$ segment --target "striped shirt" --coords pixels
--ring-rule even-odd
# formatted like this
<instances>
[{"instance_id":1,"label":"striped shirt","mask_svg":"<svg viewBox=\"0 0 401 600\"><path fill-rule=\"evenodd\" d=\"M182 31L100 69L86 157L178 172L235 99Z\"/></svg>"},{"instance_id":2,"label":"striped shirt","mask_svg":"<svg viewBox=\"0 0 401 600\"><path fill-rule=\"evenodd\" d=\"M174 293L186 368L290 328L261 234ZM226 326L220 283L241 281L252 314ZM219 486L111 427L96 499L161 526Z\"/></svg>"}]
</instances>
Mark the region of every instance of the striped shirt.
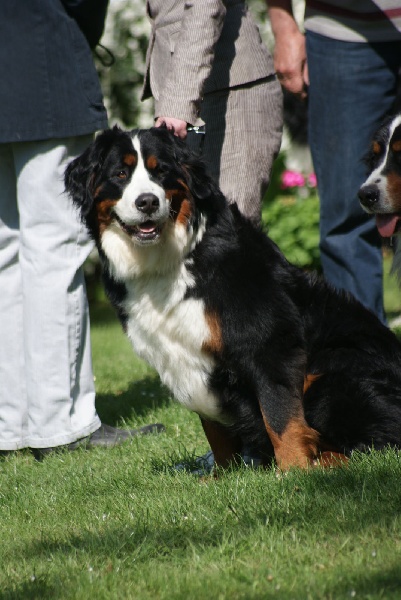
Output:
<instances>
[{"instance_id":1,"label":"striped shirt","mask_svg":"<svg viewBox=\"0 0 401 600\"><path fill-rule=\"evenodd\" d=\"M375 42L401 40L401 2L396 0L306 0L305 17L304 25L306 30L339 40L354 42Z\"/></svg>"}]
</instances>

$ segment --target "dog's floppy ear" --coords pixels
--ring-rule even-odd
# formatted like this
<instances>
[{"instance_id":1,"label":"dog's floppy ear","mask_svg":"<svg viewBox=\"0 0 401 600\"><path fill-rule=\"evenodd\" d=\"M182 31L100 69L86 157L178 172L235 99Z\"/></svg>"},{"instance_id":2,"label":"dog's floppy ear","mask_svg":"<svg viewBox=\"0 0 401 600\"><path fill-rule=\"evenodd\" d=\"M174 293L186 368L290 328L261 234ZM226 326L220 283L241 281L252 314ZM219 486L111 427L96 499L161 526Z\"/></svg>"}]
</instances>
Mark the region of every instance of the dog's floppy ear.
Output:
<instances>
[{"instance_id":1,"label":"dog's floppy ear","mask_svg":"<svg viewBox=\"0 0 401 600\"><path fill-rule=\"evenodd\" d=\"M79 209L82 218L85 219L90 213L93 203L93 196L103 164L112 146L116 140L127 135L117 126L115 126L111 129L106 130L97 136L84 153L75 159L67 166L64 179L65 189L74 203Z\"/></svg>"},{"instance_id":2,"label":"dog's floppy ear","mask_svg":"<svg viewBox=\"0 0 401 600\"><path fill-rule=\"evenodd\" d=\"M175 157L177 161L181 166L185 174L186 183L193 197L200 201L207 201L213 198L217 198L221 193L216 183L208 172L207 166L203 160L195 153L189 149L185 142L175 138Z\"/></svg>"},{"instance_id":3,"label":"dog's floppy ear","mask_svg":"<svg viewBox=\"0 0 401 600\"><path fill-rule=\"evenodd\" d=\"M99 158L97 149L98 144L96 139L80 156L75 159L67 166L64 177L65 189L75 205L78 207L82 218L85 218L89 213L93 204L93 184L97 173L100 167L99 162Z\"/></svg>"},{"instance_id":4,"label":"dog's floppy ear","mask_svg":"<svg viewBox=\"0 0 401 600\"><path fill-rule=\"evenodd\" d=\"M213 182L207 172L205 165L201 160L194 156L189 156L183 163L183 167L186 177L186 182L193 197L201 200L205 200L214 194L215 191Z\"/></svg>"}]
</instances>

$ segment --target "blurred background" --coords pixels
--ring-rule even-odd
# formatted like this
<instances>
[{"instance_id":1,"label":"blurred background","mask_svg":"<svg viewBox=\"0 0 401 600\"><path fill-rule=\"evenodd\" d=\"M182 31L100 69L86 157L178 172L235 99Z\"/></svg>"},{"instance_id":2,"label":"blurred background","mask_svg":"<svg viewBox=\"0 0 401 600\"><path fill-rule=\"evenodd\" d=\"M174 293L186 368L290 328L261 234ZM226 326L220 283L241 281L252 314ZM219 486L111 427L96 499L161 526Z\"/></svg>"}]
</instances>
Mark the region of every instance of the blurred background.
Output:
<instances>
[{"instance_id":1,"label":"blurred background","mask_svg":"<svg viewBox=\"0 0 401 600\"><path fill-rule=\"evenodd\" d=\"M264 200L262 214L264 226L273 240L277 243L288 259L302 268L320 270L319 243L319 201L307 139L307 104L293 97L284 96L284 113L285 127L281 151L275 162L270 186ZM101 43L104 48L98 48L95 59L102 86L110 125L118 124L125 129L150 127L153 123L153 102L151 98L141 103L140 96L144 75L145 59L150 27L145 11L145 0L111 0L105 30ZM401 295L396 281L389 274L392 256L392 249L384 246L385 276L385 303L388 316L392 318L401 312ZM273 49L273 37L268 19L265 0L249 0L248 5L259 27L263 40L269 48ZM89 296L92 303L102 300L102 291L99 282L99 267L97 255L93 252L86 266ZM302 27L304 0L295 0L294 5L296 19Z\"/></svg>"}]
</instances>

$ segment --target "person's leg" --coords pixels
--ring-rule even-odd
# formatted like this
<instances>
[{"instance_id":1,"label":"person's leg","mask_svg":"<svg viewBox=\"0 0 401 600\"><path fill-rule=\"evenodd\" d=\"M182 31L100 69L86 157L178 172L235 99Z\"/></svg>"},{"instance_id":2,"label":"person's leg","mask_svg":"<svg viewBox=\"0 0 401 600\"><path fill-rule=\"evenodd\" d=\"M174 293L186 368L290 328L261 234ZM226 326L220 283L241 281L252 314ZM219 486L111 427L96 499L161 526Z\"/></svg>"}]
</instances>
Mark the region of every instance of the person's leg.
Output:
<instances>
[{"instance_id":1,"label":"person's leg","mask_svg":"<svg viewBox=\"0 0 401 600\"><path fill-rule=\"evenodd\" d=\"M67 163L85 149L91 141L91 135L71 139L14 144L18 204L20 219L20 267L22 280L25 378L28 403L28 435L24 444L37 449L67 444L92 433L102 425L95 411L95 391L92 371L88 307L82 266L92 247L84 227L80 222L70 200L64 192L63 176Z\"/></svg>"},{"instance_id":2,"label":"person's leg","mask_svg":"<svg viewBox=\"0 0 401 600\"><path fill-rule=\"evenodd\" d=\"M366 175L363 157L367 152L374 132L394 99L395 89L395 73L389 69L383 57L371 45L337 41L307 32L307 52L310 82L309 95L309 139L318 185L321 206L320 225L322 266L325 278L338 289L344 289L352 293L366 306L385 321L383 305L381 241L373 219L364 213L359 204L357 192Z\"/></svg>"},{"instance_id":3,"label":"person's leg","mask_svg":"<svg viewBox=\"0 0 401 600\"><path fill-rule=\"evenodd\" d=\"M0 309L0 450L15 450L26 446L28 435L27 412L27 400L24 373L24 341L21 276L19 264L19 220L16 193L16 180L13 155L11 144L1 144L0 150Z\"/></svg>"},{"instance_id":4,"label":"person's leg","mask_svg":"<svg viewBox=\"0 0 401 600\"><path fill-rule=\"evenodd\" d=\"M209 165L211 174L218 182L221 189L229 201L237 203L241 212L259 224L261 216L261 203L269 183L273 161L279 152L282 134L282 93L279 83L275 80L251 84L226 91L207 94L202 103L201 115L206 124L206 133L203 148L203 155Z\"/></svg>"}]
</instances>

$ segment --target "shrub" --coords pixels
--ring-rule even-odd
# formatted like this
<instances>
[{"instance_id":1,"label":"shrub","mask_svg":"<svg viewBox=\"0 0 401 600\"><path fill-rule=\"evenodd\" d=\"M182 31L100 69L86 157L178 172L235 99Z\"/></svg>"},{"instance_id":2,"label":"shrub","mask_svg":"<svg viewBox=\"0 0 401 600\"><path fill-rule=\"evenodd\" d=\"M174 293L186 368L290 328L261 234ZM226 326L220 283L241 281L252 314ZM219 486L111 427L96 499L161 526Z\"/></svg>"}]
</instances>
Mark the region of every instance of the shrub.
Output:
<instances>
[{"instance_id":1,"label":"shrub","mask_svg":"<svg viewBox=\"0 0 401 600\"><path fill-rule=\"evenodd\" d=\"M267 230L269 235L278 245L289 261L303 268L320 270L319 229L319 203L314 176L310 174L305 176L299 173L292 173L285 170L285 156L280 155L276 161L273 171L271 184L265 198L262 210L262 221Z\"/></svg>"}]
</instances>

